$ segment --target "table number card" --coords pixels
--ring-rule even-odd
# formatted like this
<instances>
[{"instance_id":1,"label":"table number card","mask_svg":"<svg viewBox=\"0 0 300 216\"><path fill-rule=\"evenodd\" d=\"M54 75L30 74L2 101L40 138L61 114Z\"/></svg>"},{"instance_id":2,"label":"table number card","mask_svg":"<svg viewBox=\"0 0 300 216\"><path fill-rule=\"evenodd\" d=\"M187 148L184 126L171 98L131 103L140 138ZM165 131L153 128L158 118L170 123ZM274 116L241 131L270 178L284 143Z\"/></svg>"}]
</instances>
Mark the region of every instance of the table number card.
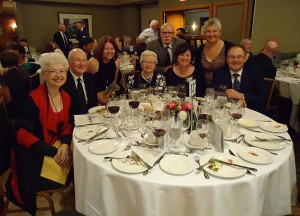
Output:
<instances>
[{"instance_id":1,"label":"table number card","mask_svg":"<svg viewBox=\"0 0 300 216\"><path fill-rule=\"evenodd\" d=\"M214 148L217 152L224 152L224 138L223 131L216 123L212 121L211 124L211 132L214 134L209 137L211 137L211 141Z\"/></svg>"},{"instance_id":2,"label":"table number card","mask_svg":"<svg viewBox=\"0 0 300 216\"><path fill-rule=\"evenodd\" d=\"M196 91L196 80L195 79L189 82L189 97L191 97L195 95Z\"/></svg>"}]
</instances>

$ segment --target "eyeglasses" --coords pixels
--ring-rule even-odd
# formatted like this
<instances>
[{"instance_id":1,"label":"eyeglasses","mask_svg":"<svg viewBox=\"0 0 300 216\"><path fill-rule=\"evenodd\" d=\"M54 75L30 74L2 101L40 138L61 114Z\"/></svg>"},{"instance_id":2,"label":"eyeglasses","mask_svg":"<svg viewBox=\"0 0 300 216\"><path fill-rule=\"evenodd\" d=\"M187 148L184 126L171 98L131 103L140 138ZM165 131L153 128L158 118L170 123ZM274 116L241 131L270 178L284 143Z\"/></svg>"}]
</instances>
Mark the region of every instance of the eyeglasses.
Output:
<instances>
[{"instance_id":1,"label":"eyeglasses","mask_svg":"<svg viewBox=\"0 0 300 216\"><path fill-rule=\"evenodd\" d=\"M163 34L174 34L174 32L160 32Z\"/></svg>"},{"instance_id":2,"label":"eyeglasses","mask_svg":"<svg viewBox=\"0 0 300 216\"><path fill-rule=\"evenodd\" d=\"M232 55L226 57L231 60L232 60L236 59L241 60L245 58L246 57L241 55L237 56L230 56Z\"/></svg>"},{"instance_id":3,"label":"eyeglasses","mask_svg":"<svg viewBox=\"0 0 300 216\"><path fill-rule=\"evenodd\" d=\"M44 71L48 73L52 76L58 75L56 74L62 75L66 73L66 70L57 70L59 71L55 70L46 70Z\"/></svg>"},{"instance_id":4,"label":"eyeglasses","mask_svg":"<svg viewBox=\"0 0 300 216\"><path fill-rule=\"evenodd\" d=\"M143 64L156 64L156 62L152 62L142 61Z\"/></svg>"}]
</instances>

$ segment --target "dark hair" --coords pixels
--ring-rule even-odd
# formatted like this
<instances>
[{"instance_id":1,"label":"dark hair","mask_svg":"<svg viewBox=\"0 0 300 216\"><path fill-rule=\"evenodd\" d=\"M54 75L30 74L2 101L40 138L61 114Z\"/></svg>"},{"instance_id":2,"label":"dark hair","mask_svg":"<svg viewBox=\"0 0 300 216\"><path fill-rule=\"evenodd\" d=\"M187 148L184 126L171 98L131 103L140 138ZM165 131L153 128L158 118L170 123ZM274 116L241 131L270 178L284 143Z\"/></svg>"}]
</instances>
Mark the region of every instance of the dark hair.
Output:
<instances>
[{"instance_id":1,"label":"dark hair","mask_svg":"<svg viewBox=\"0 0 300 216\"><path fill-rule=\"evenodd\" d=\"M25 48L21 45L19 44L17 44L15 45L10 49L18 51L18 53L23 54L27 53L25 52Z\"/></svg>"},{"instance_id":2,"label":"dark hair","mask_svg":"<svg viewBox=\"0 0 300 216\"><path fill-rule=\"evenodd\" d=\"M180 30L181 31L185 34L186 32L184 28L177 28L176 31Z\"/></svg>"},{"instance_id":3,"label":"dark hair","mask_svg":"<svg viewBox=\"0 0 300 216\"><path fill-rule=\"evenodd\" d=\"M18 54L13 50L3 50L5 51L1 52L1 56L0 57L1 61L1 65L4 67L9 67L18 66Z\"/></svg>"},{"instance_id":4,"label":"dark hair","mask_svg":"<svg viewBox=\"0 0 300 216\"><path fill-rule=\"evenodd\" d=\"M115 50L115 53L114 58L117 59L118 55L118 48L114 40L111 36L107 36L107 35L99 39L98 45L95 52L94 56L99 62L103 61L103 54L104 48L106 43L111 43L113 46Z\"/></svg>"},{"instance_id":5,"label":"dark hair","mask_svg":"<svg viewBox=\"0 0 300 216\"><path fill-rule=\"evenodd\" d=\"M83 45L85 46L91 43L94 43L94 39L92 38L84 38L83 41Z\"/></svg>"},{"instance_id":6,"label":"dark hair","mask_svg":"<svg viewBox=\"0 0 300 216\"><path fill-rule=\"evenodd\" d=\"M44 52L46 53L55 52L55 48L56 49L59 47L55 42L51 41L47 43L46 43L45 47L45 51Z\"/></svg>"},{"instance_id":7,"label":"dark hair","mask_svg":"<svg viewBox=\"0 0 300 216\"><path fill-rule=\"evenodd\" d=\"M26 38L22 38L18 41L20 42L24 42L28 43L28 40Z\"/></svg>"},{"instance_id":8,"label":"dark hair","mask_svg":"<svg viewBox=\"0 0 300 216\"><path fill-rule=\"evenodd\" d=\"M227 55L229 51L233 48L241 48L246 56L247 53L246 50L245 50L243 46L242 48L242 46L238 44L236 44L232 45L229 49L228 48Z\"/></svg>"},{"instance_id":9,"label":"dark hair","mask_svg":"<svg viewBox=\"0 0 300 216\"><path fill-rule=\"evenodd\" d=\"M145 43L140 43L136 46L137 56L139 56L140 57L142 52L146 50L147 48L147 44Z\"/></svg>"},{"instance_id":10,"label":"dark hair","mask_svg":"<svg viewBox=\"0 0 300 216\"><path fill-rule=\"evenodd\" d=\"M174 56L175 54L175 59L177 59L179 55L183 54L184 53L189 50L191 53L191 62L193 62L194 56L194 47L191 45L187 43L183 43L183 44L178 45L175 51Z\"/></svg>"}]
</instances>

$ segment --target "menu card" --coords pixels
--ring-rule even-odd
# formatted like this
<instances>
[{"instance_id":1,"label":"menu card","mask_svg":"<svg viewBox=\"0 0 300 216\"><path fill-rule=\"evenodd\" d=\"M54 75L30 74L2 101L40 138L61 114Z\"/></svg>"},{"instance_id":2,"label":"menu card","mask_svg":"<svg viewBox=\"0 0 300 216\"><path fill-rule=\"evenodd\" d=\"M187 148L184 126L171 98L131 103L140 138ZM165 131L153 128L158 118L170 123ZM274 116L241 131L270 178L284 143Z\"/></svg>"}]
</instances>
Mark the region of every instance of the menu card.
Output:
<instances>
[{"instance_id":1,"label":"menu card","mask_svg":"<svg viewBox=\"0 0 300 216\"><path fill-rule=\"evenodd\" d=\"M220 126L213 121L211 123L211 131L213 134L214 135L210 136L211 138L212 146L214 147L215 151L220 152L224 152L224 139L223 130L219 127Z\"/></svg>"}]
</instances>

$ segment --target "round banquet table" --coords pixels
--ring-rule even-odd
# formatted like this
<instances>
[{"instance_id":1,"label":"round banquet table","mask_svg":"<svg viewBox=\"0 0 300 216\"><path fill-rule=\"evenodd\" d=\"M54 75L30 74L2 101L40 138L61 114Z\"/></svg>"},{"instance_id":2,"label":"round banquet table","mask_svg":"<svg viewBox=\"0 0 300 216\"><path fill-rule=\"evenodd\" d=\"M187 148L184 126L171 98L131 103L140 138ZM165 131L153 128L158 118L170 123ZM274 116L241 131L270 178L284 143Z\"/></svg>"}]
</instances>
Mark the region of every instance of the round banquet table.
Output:
<instances>
[{"instance_id":1,"label":"round banquet table","mask_svg":"<svg viewBox=\"0 0 300 216\"><path fill-rule=\"evenodd\" d=\"M137 174L130 174L121 172L115 169L110 162L104 162L104 155L93 154L88 150L89 144L83 145L73 135L74 143L74 165L76 210L88 216L156 216L190 216L200 215L215 216L236 216L283 215L291 213L291 206L296 203L296 176L293 143L289 141L284 149L276 151L277 155L272 163L262 165L245 162L246 165L257 168L257 172L251 175L246 174L237 178L221 178L210 175L210 179L205 179L202 172L198 173L194 171L185 175L172 175L162 171L159 165L155 166L151 172L145 176L141 173ZM244 118L265 120L269 118L247 108ZM226 140L224 153L228 153L228 147L235 153L243 143L237 144ZM117 151L122 151L127 143L125 139ZM240 131L244 133L254 133L246 129L239 127ZM288 133L281 133L284 137L289 138ZM208 154L214 150L205 150ZM137 132L137 137L141 136Z\"/></svg>"}]
</instances>

